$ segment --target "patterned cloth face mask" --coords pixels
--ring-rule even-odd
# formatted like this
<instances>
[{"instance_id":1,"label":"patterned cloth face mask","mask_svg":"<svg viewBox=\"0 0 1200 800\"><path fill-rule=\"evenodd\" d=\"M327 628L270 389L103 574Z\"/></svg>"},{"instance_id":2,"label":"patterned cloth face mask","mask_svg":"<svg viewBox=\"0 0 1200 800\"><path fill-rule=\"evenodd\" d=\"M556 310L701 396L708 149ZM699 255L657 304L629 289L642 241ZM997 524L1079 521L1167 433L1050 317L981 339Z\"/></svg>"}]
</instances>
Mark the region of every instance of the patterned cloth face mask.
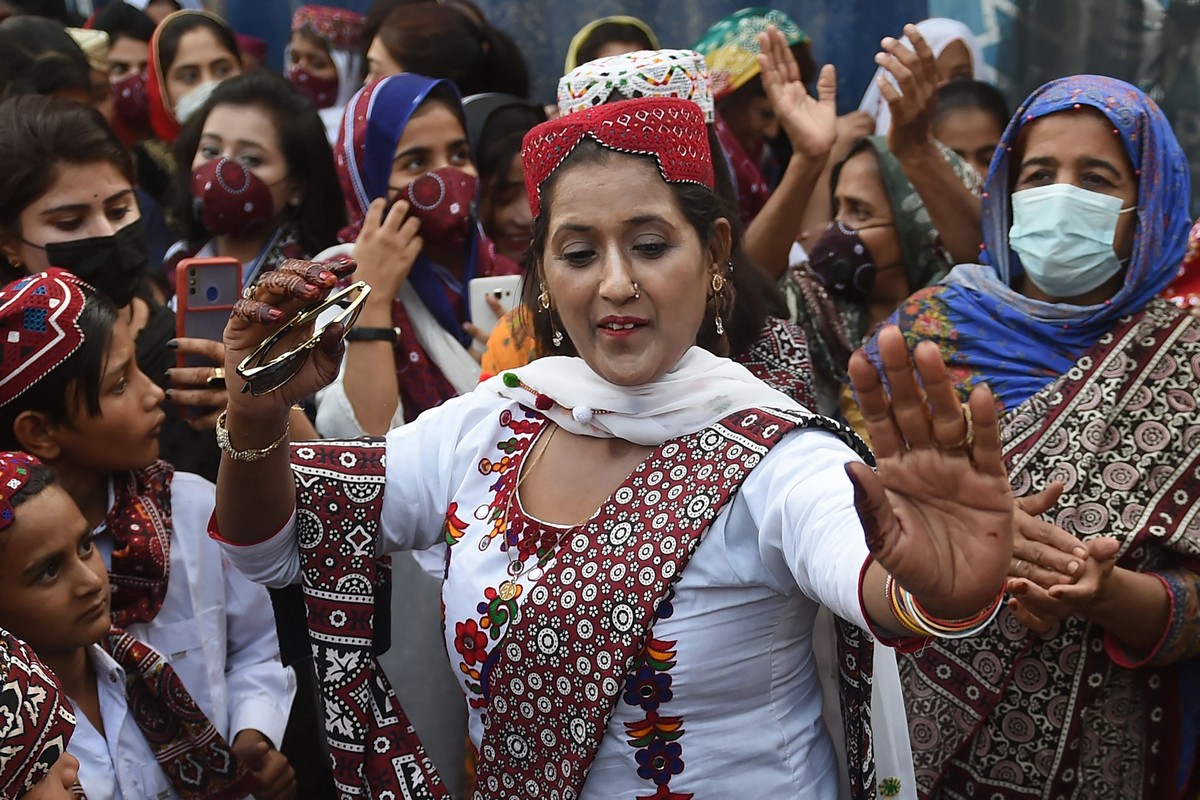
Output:
<instances>
[{"instance_id":1,"label":"patterned cloth face mask","mask_svg":"<svg viewBox=\"0 0 1200 800\"><path fill-rule=\"evenodd\" d=\"M409 213L421 221L420 233L425 240L451 247L465 246L473 230L476 210L477 178L455 167L446 166L420 176L403 188L389 187L397 192L396 198L404 197L410 205Z\"/></svg>"},{"instance_id":2,"label":"patterned cloth face mask","mask_svg":"<svg viewBox=\"0 0 1200 800\"><path fill-rule=\"evenodd\" d=\"M274 206L269 186L254 173L237 163L226 158L210 160L192 173L191 192L205 230L210 234L236 236L248 234L268 224L274 216Z\"/></svg>"},{"instance_id":3,"label":"patterned cloth face mask","mask_svg":"<svg viewBox=\"0 0 1200 800\"><path fill-rule=\"evenodd\" d=\"M339 85L339 80L336 74L330 77L318 77L298 64L292 64L288 70L288 78L295 87L308 96L318 110L332 107L336 101Z\"/></svg>"},{"instance_id":4,"label":"patterned cloth face mask","mask_svg":"<svg viewBox=\"0 0 1200 800\"><path fill-rule=\"evenodd\" d=\"M848 228L840 221L836 220L829 223L824 233L811 250L809 270L830 292L851 301L864 303L868 301L879 270L866 243L861 239L860 231L892 226L892 222L855 229Z\"/></svg>"},{"instance_id":5,"label":"patterned cloth face mask","mask_svg":"<svg viewBox=\"0 0 1200 800\"><path fill-rule=\"evenodd\" d=\"M147 76L141 72L135 72L112 84L115 101L115 111L121 121L134 130L141 130L150 124L149 109L149 100L147 92Z\"/></svg>"}]
</instances>

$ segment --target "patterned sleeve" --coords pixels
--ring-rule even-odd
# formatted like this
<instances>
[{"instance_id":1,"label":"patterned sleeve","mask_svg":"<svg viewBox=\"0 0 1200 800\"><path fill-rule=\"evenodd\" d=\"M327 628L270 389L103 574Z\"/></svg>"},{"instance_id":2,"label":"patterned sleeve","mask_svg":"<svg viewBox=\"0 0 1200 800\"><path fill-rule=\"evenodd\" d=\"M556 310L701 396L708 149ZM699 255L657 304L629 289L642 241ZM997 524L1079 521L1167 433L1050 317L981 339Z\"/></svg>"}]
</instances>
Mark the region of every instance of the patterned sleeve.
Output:
<instances>
[{"instance_id":1,"label":"patterned sleeve","mask_svg":"<svg viewBox=\"0 0 1200 800\"><path fill-rule=\"evenodd\" d=\"M1146 654L1131 652L1115 636L1105 633L1105 645L1109 656L1118 665L1127 668L1146 666L1160 667L1167 666L1191 659L1200 654L1200 572L1186 567L1181 567L1170 570L1146 572L1157 579L1166 587L1169 603L1169 614L1168 623L1159 642Z\"/></svg>"}]
</instances>

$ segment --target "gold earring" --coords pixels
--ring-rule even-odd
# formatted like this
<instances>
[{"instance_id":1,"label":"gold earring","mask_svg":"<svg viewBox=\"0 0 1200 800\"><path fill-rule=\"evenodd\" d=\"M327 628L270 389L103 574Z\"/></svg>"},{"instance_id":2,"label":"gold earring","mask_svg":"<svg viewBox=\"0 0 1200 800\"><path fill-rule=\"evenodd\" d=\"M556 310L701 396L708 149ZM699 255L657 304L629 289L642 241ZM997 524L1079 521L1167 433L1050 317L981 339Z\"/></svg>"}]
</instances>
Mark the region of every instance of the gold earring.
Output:
<instances>
[{"instance_id":1,"label":"gold earring","mask_svg":"<svg viewBox=\"0 0 1200 800\"><path fill-rule=\"evenodd\" d=\"M714 294L720 294L724 288L726 283L724 276L718 273L714 273L712 277L712 281L711 283Z\"/></svg>"},{"instance_id":2,"label":"gold earring","mask_svg":"<svg viewBox=\"0 0 1200 800\"><path fill-rule=\"evenodd\" d=\"M551 296L544 283L540 285L541 292L538 298L539 305L543 311L549 311L551 307Z\"/></svg>"}]
</instances>

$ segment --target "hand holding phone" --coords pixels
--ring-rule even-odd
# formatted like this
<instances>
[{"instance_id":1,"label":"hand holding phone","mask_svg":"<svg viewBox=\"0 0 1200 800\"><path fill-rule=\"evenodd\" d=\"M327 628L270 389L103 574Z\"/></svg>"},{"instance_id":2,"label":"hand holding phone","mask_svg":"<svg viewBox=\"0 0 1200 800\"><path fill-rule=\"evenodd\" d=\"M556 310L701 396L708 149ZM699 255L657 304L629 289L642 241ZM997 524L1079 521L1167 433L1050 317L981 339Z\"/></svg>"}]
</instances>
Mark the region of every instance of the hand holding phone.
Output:
<instances>
[{"instance_id":1,"label":"hand holding phone","mask_svg":"<svg viewBox=\"0 0 1200 800\"><path fill-rule=\"evenodd\" d=\"M176 270L176 301L177 367L171 370L172 385L171 398L196 428L213 428L217 416L227 403L223 377L224 352L223 333L233 306L241 296L242 266L238 260L225 257L184 259Z\"/></svg>"},{"instance_id":2,"label":"hand holding phone","mask_svg":"<svg viewBox=\"0 0 1200 800\"><path fill-rule=\"evenodd\" d=\"M502 315L513 310L521 302L519 293L521 276L517 275L508 275L472 279L468 286L469 309L472 323L485 335L489 335Z\"/></svg>"}]
</instances>

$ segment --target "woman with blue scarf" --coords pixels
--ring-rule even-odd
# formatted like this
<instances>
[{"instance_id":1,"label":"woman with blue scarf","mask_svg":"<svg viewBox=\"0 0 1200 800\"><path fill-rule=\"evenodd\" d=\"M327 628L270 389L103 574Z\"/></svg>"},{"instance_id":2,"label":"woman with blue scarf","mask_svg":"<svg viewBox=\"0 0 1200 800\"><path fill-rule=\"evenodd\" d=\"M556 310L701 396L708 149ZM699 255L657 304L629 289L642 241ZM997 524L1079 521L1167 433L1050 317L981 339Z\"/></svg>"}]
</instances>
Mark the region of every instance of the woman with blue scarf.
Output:
<instances>
[{"instance_id":1,"label":"woman with blue scarf","mask_svg":"<svg viewBox=\"0 0 1200 800\"><path fill-rule=\"evenodd\" d=\"M516 264L497 254L477 222L478 174L472 160L460 95L452 83L408 73L379 79L360 90L346 108L335 156L352 223L339 234L345 245L327 251L318 258L351 252L358 263L357 277L374 287L356 327L348 334L346 355L339 378L318 396L317 429L326 437L380 435L476 385L479 372L478 360L467 350L474 339L468 329L466 286L473 277L519 273Z\"/></svg>"},{"instance_id":2,"label":"woman with blue scarf","mask_svg":"<svg viewBox=\"0 0 1200 800\"><path fill-rule=\"evenodd\" d=\"M1058 563L1046 547L1018 535L1009 587L1012 597L989 636L935 643L901 664L920 794L932 798L1193 797L1194 721L1190 659L1199 652L1200 476L1200 323L1157 297L1175 276L1187 243L1189 186L1187 161L1161 110L1139 90L1114 78L1079 76L1050 82L1033 93L1016 113L992 161L983 199L984 264L957 266L941 284L916 293L891 317L911 346L926 339L937 345L963 399L975 384L988 383L1005 411L1000 430L1014 494L1027 496L1057 481L1066 488L1046 517L1077 560L1071 578L1050 571ZM894 332L886 330L868 343L867 354L877 365ZM1017 521L1022 534L1049 527L1025 515ZM1046 497L1028 501L1027 510L1042 511Z\"/></svg>"}]
</instances>

